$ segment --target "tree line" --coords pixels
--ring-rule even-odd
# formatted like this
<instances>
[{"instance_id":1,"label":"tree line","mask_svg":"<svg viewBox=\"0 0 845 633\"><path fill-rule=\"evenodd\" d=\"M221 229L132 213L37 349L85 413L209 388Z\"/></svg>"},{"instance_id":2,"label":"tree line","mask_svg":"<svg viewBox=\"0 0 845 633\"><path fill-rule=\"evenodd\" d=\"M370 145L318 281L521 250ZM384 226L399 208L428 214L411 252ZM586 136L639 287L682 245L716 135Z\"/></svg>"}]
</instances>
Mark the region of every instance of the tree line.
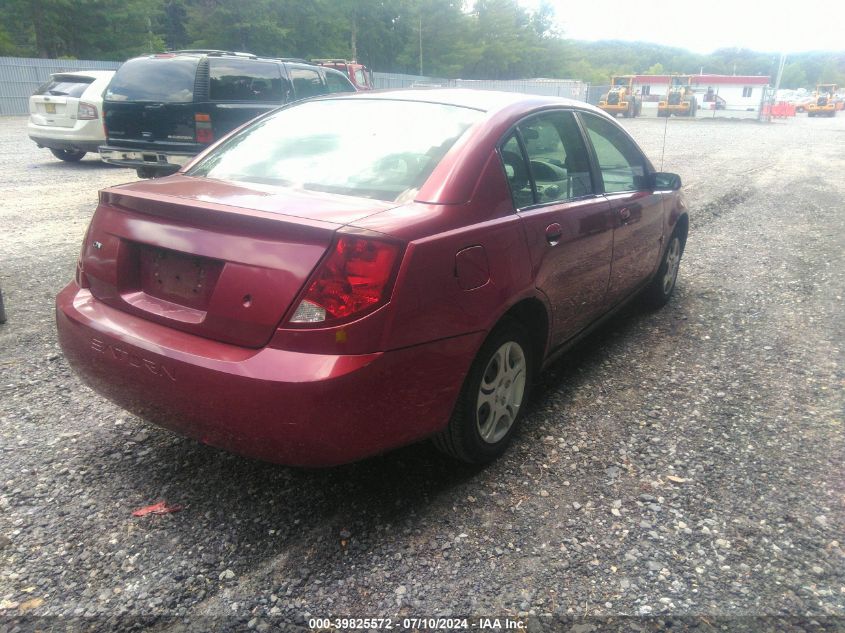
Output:
<instances>
[{"instance_id":1,"label":"tree line","mask_svg":"<svg viewBox=\"0 0 845 633\"><path fill-rule=\"evenodd\" d=\"M646 73L712 73L775 76L780 54L725 48L706 55L650 43L613 41L587 42L571 40L556 30L552 5L543 2L532 12L512 0L213 0L4 0L0 7L0 56L123 60L139 54L188 48L208 48L246 51L265 56L313 58L324 57L355 58L377 71L464 79L567 78L605 85L613 74ZM781 85L788 88L811 87L821 81L845 85L845 52L810 52L789 56Z\"/></svg>"}]
</instances>

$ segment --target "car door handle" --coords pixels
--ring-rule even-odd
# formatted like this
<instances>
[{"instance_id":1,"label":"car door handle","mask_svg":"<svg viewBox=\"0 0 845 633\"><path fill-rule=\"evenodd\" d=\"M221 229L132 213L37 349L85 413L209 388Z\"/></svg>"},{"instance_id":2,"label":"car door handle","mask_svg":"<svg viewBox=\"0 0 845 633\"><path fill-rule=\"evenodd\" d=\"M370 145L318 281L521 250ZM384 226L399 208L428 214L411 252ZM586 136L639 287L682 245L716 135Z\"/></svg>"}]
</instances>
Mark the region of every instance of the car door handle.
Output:
<instances>
[{"instance_id":1,"label":"car door handle","mask_svg":"<svg viewBox=\"0 0 845 633\"><path fill-rule=\"evenodd\" d=\"M546 228L545 232L545 236L548 243L552 246L556 246L559 242L562 236L562 229L559 223L553 223Z\"/></svg>"},{"instance_id":2,"label":"car door handle","mask_svg":"<svg viewBox=\"0 0 845 633\"><path fill-rule=\"evenodd\" d=\"M627 222L631 216L631 212L628 207L624 207L618 210L618 214L621 221L623 223Z\"/></svg>"}]
</instances>

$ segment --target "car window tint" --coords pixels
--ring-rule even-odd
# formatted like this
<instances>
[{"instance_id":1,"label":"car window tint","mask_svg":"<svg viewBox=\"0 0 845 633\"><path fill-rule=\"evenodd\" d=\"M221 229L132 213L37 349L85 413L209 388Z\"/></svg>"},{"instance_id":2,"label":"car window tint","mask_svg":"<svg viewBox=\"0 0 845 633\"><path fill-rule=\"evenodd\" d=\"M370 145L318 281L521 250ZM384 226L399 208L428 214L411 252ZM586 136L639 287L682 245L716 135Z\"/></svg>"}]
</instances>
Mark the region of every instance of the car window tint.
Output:
<instances>
[{"instance_id":1,"label":"car window tint","mask_svg":"<svg viewBox=\"0 0 845 633\"><path fill-rule=\"evenodd\" d=\"M326 89L322 82L318 71L310 69L292 67L289 72L294 87L294 91L297 99L302 99L326 93Z\"/></svg>"},{"instance_id":2,"label":"car window tint","mask_svg":"<svg viewBox=\"0 0 845 633\"><path fill-rule=\"evenodd\" d=\"M505 173L511 192L514 208L518 209L534 204L534 196L529 179L528 170L524 155L520 147L516 136L512 134L502 145L500 152Z\"/></svg>"},{"instance_id":3,"label":"car window tint","mask_svg":"<svg viewBox=\"0 0 845 633\"><path fill-rule=\"evenodd\" d=\"M192 101L196 72L199 59L193 56L170 56L165 54L160 56L133 59L126 62L119 68L109 85L105 94L105 99L113 101L149 101L171 103Z\"/></svg>"},{"instance_id":4,"label":"car window tint","mask_svg":"<svg viewBox=\"0 0 845 633\"><path fill-rule=\"evenodd\" d=\"M586 150L575 118L571 112L551 112L534 117L520 124L518 128L523 138L529 161L529 174L534 183L537 197L537 204L577 198L594 193Z\"/></svg>"},{"instance_id":5,"label":"car window tint","mask_svg":"<svg viewBox=\"0 0 845 633\"><path fill-rule=\"evenodd\" d=\"M611 122L594 115L584 114L583 119L596 155L604 185L604 191L608 193L637 190L641 188L647 170L644 157L621 129Z\"/></svg>"},{"instance_id":6,"label":"car window tint","mask_svg":"<svg viewBox=\"0 0 845 633\"><path fill-rule=\"evenodd\" d=\"M260 101L281 102L283 98L282 81L278 65L273 63L232 59L217 59L213 58L209 60L210 70L210 85L209 96L212 101Z\"/></svg>"},{"instance_id":7,"label":"car window tint","mask_svg":"<svg viewBox=\"0 0 845 633\"><path fill-rule=\"evenodd\" d=\"M66 76L56 75L49 81L41 86L34 94L39 95L65 96L77 98L81 97L90 84L94 82L94 78L75 76Z\"/></svg>"},{"instance_id":8,"label":"car window tint","mask_svg":"<svg viewBox=\"0 0 845 633\"><path fill-rule=\"evenodd\" d=\"M327 71L325 75L327 88L329 93L346 92L354 92L355 88L345 76L339 73L331 72Z\"/></svg>"}]
</instances>

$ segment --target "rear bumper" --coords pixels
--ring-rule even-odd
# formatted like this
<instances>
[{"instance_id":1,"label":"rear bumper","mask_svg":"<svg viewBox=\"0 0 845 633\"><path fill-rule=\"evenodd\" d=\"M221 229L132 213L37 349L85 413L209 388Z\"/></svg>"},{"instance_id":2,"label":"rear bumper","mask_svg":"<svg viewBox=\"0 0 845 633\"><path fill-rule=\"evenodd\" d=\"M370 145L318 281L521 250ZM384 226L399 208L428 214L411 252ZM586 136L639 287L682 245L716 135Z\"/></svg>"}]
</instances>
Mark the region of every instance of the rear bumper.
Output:
<instances>
[{"instance_id":1,"label":"rear bumper","mask_svg":"<svg viewBox=\"0 0 845 633\"><path fill-rule=\"evenodd\" d=\"M76 121L73 127L66 127L42 125L36 125L30 120L27 125L28 137L40 147L51 149L62 150L82 151L96 153L104 141L103 129L100 119L89 121Z\"/></svg>"},{"instance_id":2,"label":"rear bumper","mask_svg":"<svg viewBox=\"0 0 845 633\"><path fill-rule=\"evenodd\" d=\"M30 134L29 137L33 141L40 147L51 149L62 150L80 151L97 153L101 141L91 141L67 139L61 139L40 137Z\"/></svg>"},{"instance_id":3,"label":"rear bumper","mask_svg":"<svg viewBox=\"0 0 845 633\"><path fill-rule=\"evenodd\" d=\"M154 423L205 443L248 456L294 466L328 466L357 460L427 437L445 427L470 364L484 336L483 332L400 350L362 355L316 355L269 348L247 349L179 332L110 308L72 282L56 298L56 314L59 339L69 363L94 389L126 409Z\"/></svg>"},{"instance_id":4,"label":"rear bumper","mask_svg":"<svg viewBox=\"0 0 845 633\"><path fill-rule=\"evenodd\" d=\"M145 168L152 171L164 174L173 174L193 159L195 155L177 152L167 152L155 150L145 150L122 148L104 145L100 145L98 149L101 159L108 163L131 168Z\"/></svg>"}]
</instances>

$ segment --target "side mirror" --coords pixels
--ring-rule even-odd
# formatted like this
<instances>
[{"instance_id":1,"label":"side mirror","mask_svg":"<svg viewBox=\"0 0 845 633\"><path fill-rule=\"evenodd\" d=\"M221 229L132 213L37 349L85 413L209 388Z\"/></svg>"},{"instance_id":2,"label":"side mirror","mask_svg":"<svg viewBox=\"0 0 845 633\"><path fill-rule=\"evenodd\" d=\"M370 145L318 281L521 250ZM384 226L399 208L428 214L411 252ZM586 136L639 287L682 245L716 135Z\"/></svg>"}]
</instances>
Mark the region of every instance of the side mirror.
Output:
<instances>
[{"instance_id":1,"label":"side mirror","mask_svg":"<svg viewBox=\"0 0 845 633\"><path fill-rule=\"evenodd\" d=\"M679 190L682 186L682 182L680 176L677 174L666 172L657 172L652 175L653 188L656 190Z\"/></svg>"}]
</instances>

